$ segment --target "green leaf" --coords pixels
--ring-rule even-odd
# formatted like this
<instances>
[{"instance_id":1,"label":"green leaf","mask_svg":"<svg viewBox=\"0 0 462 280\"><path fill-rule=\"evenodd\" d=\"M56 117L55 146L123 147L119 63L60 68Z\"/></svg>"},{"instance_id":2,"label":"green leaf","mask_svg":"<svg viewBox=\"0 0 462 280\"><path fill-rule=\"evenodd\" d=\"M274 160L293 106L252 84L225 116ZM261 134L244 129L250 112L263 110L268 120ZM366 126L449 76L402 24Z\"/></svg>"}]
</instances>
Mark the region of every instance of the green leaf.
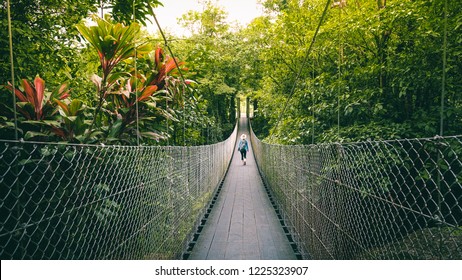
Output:
<instances>
[{"instance_id":1,"label":"green leaf","mask_svg":"<svg viewBox=\"0 0 462 280\"><path fill-rule=\"evenodd\" d=\"M110 129L108 136L108 138L117 138L121 130L122 126L122 120L119 119L114 123Z\"/></svg>"},{"instance_id":2,"label":"green leaf","mask_svg":"<svg viewBox=\"0 0 462 280\"><path fill-rule=\"evenodd\" d=\"M51 120L43 120L42 123L47 125L52 126L58 127L60 126L60 122L59 121Z\"/></svg>"},{"instance_id":3,"label":"green leaf","mask_svg":"<svg viewBox=\"0 0 462 280\"><path fill-rule=\"evenodd\" d=\"M161 135L157 133L153 132L141 132L141 137L150 139L158 141L162 139L163 139L165 138Z\"/></svg>"},{"instance_id":4,"label":"green leaf","mask_svg":"<svg viewBox=\"0 0 462 280\"><path fill-rule=\"evenodd\" d=\"M64 118L69 121L71 122L75 122L78 118L77 116L65 116Z\"/></svg>"},{"instance_id":5,"label":"green leaf","mask_svg":"<svg viewBox=\"0 0 462 280\"><path fill-rule=\"evenodd\" d=\"M77 116L78 112L82 109L84 104L81 100L77 99L73 99L69 106L69 115L73 116Z\"/></svg>"},{"instance_id":6,"label":"green leaf","mask_svg":"<svg viewBox=\"0 0 462 280\"><path fill-rule=\"evenodd\" d=\"M25 135L24 134L24 139L27 140L34 139L32 138L39 137L48 137L48 135L44 133L40 132L31 131L27 131Z\"/></svg>"}]
</instances>

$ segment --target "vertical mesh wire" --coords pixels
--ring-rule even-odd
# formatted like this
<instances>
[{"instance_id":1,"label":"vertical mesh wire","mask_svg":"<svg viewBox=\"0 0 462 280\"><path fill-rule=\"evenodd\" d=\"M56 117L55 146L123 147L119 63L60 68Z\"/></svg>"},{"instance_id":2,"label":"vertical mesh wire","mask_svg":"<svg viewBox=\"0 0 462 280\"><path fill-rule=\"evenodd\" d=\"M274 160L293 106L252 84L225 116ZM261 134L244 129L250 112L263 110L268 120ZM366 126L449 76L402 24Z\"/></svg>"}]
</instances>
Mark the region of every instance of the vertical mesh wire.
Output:
<instances>
[{"instance_id":1,"label":"vertical mesh wire","mask_svg":"<svg viewBox=\"0 0 462 280\"><path fill-rule=\"evenodd\" d=\"M0 140L0 259L175 259L181 256L214 190L225 173L231 158L236 137L236 129L228 140L213 145L190 147L144 147L71 145L59 144L17 142Z\"/></svg>"},{"instance_id":2,"label":"vertical mesh wire","mask_svg":"<svg viewBox=\"0 0 462 280\"><path fill-rule=\"evenodd\" d=\"M252 144L261 174L273 193L297 241L302 249L305 258L320 259L462 259L462 136L353 143L347 144L327 144L300 146L290 146L272 145L262 142L252 134Z\"/></svg>"}]
</instances>

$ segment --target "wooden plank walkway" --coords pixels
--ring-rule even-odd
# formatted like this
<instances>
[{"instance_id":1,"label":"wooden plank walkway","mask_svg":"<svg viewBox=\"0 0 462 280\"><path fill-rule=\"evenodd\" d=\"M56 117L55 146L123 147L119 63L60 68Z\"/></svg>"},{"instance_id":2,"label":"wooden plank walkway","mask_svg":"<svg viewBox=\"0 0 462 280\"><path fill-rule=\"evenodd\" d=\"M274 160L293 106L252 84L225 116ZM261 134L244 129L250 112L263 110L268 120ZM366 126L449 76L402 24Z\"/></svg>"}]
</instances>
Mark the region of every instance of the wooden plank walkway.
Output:
<instances>
[{"instance_id":1,"label":"wooden plank walkway","mask_svg":"<svg viewBox=\"0 0 462 280\"><path fill-rule=\"evenodd\" d=\"M289 260L296 259L295 254L271 204L258 172L249 137L248 136L250 150L247 156L247 165L243 165L240 158L240 154L237 150L237 142L231 165L223 185L222 190L189 257L194 260L241 260L245 259L260 260ZM246 118L241 118L238 136L243 133L250 135Z\"/></svg>"}]
</instances>

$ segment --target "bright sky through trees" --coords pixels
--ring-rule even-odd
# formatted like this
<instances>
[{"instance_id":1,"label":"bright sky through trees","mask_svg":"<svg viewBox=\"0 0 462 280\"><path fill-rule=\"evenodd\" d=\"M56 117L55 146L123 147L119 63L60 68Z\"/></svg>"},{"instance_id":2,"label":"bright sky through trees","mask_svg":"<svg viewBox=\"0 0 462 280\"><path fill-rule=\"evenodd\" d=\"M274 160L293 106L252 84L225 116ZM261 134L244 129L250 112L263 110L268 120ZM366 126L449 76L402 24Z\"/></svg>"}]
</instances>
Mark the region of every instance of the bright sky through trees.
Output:
<instances>
[{"instance_id":1,"label":"bright sky through trees","mask_svg":"<svg viewBox=\"0 0 462 280\"><path fill-rule=\"evenodd\" d=\"M177 22L179 18L190 10L196 10L200 11L202 9L201 0L165 0L160 2L165 6L156 8L155 12L162 29L179 36L186 36L189 32L180 26ZM259 0L216 0L216 5L220 7L228 13L228 20L230 23L237 22L242 25L246 25L253 19L261 15L262 13L262 7L256 2ZM154 23L153 25L148 26L150 32L154 33L158 30Z\"/></svg>"}]
</instances>

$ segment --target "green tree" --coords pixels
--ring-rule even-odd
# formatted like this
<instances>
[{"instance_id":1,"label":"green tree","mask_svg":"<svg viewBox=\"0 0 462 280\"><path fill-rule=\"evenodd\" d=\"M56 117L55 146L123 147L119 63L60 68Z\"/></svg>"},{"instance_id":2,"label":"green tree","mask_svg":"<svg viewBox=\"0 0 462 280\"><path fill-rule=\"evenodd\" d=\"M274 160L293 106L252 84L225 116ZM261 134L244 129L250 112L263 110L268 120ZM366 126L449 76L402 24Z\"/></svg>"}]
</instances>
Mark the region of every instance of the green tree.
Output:
<instances>
[{"instance_id":1,"label":"green tree","mask_svg":"<svg viewBox=\"0 0 462 280\"><path fill-rule=\"evenodd\" d=\"M45 80L54 85L58 85L65 79L71 78L73 65L77 63L75 59L77 51L73 43L79 34L74 26L90 13L96 11L95 0L72 1L68 0L56 1L52 0L38 1L20 1L10 1L11 9L12 31L15 72L17 78L25 77L32 79L39 73ZM11 79L9 57L9 51L6 1L0 1L0 20L1 24L0 35L0 84L5 84Z\"/></svg>"},{"instance_id":2,"label":"green tree","mask_svg":"<svg viewBox=\"0 0 462 280\"><path fill-rule=\"evenodd\" d=\"M431 136L439 133L439 113L441 101L444 22L444 1L372 1L334 1L316 39L314 48L303 68L286 112L282 112L283 105L288 101L296 70L300 69L303 58L321 14L321 8L326 1L271 1L263 1L272 19L265 27L265 33L253 36L266 45L261 51L261 72L260 89L255 92L254 98L259 100L256 122L261 124L263 137L271 133L273 141L284 143L305 143L331 141L350 141L366 139L383 139ZM460 118L460 101L456 93L460 88L460 62L460 31L460 3L451 2L448 6L447 71L445 109L445 131L451 134L461 133L456 123ZM283 116L275 131L274 128L281 115Z\"/></svg>"},{"instance_id":3,"label":"green tree","mask_svg":"<svg viewBox=\"0 0 462 280\"><path fill-rule=\"evenodd\" d=\"M158 6L163 4L157 0L108 0L102 1L103 7L105 2L111 10L111 14L115 21L123 23L127 25L134 21L138 22L143 25L146 25L148 21L151 21L151 18L154 12L153 9Z\"/></svg>"},{"instance_id":4,"label":"green tree","mask_svg":"<svg viewBox=\"0 0 462 280\"><path fill-rule=\"evenodd\" d=\"M192 34L190 38L175 44L175 49L179 50L190 64L190 73L198 73L191 78L198 82L196 87L197 93L201 96L207 107L206 112L210 118L208 122L203 123L202 134L209 140L206 142L213 142L221 140L227 137L232 130L235 124L235 101L236 95L240 89L240 64L237 58L238 57L239 41L230 30L229 25L225 20L227 15L221 8L216 6L210 1L205 1L204 8L202 12L191 11L184 15L180 21L184 27L190 30Z\"/></svg>"}]
</instances>

